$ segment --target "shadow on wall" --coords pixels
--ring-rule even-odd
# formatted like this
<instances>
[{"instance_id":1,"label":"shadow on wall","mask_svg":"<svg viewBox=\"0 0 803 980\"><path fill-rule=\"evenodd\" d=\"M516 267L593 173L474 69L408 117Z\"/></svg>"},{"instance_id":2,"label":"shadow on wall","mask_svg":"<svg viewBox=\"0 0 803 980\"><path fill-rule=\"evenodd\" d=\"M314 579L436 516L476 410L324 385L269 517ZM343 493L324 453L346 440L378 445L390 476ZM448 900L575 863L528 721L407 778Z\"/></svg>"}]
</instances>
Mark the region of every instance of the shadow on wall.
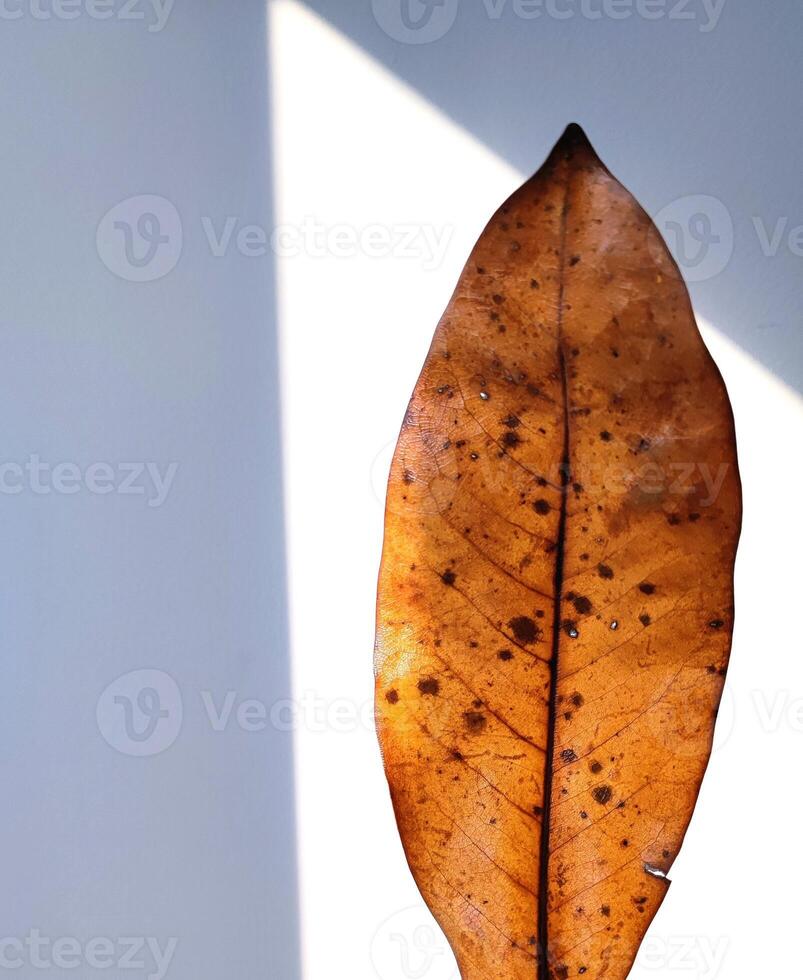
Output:
<instances>
[{"instance_id":1,"label":"shadow on wall","mask_svg":"<svg viewBox=\"0 0 803 980\"><path fill-rule=\"evenodd\" d=\"M299 965L292 734L272 722L271 706L290 698L274 276L271 250L256 258L239 251L226 219L272 228L270 129L264 0L241 0L235 5L201 0L186 4L99 5L38 5L8 4L0 33L0 129L11 137L0 153L0 279L0 411L3 423L0 529L5 549L0 601L5 657L0 702L0 778L14 798L0 813L0 856L5 867L0 912L11 965L52 966L56 939L71 937L70 963L84 977L102 965L125 968L173 980L273 977L299 980ZM32 965L30 936L41 935L45 947Z\"/></svg>"},{"instance_id":2,"label":"shadow on wall","mask_svg":"<svg viewBox=\"0 0 803 980\"><path fill-rule=\"evenodd\" d=\"M568 121L580 121L602 159L656 220L687 277L696 310L787 383L803 391L803 362L800 323L803 294L803 201L799 169L799 120L803 114L803 62L799 57L803 12L796 0L781 0L770 7L733 0L340 0L304 0L308 5L495 151L528 174L537 170ZM427 169L426 150L422 150L421 167Z\"/></svg>"}]
</instances>

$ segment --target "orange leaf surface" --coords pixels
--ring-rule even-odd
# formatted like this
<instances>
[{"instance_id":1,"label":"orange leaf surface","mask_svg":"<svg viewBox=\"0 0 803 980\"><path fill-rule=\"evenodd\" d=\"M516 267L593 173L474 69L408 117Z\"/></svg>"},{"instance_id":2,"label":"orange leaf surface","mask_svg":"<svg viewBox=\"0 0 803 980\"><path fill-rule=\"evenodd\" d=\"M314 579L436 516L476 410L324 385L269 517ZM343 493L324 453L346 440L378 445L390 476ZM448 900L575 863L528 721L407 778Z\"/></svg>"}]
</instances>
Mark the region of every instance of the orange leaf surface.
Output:
<instances>
[{"instance_id":1,"label":"orange leaf surface","mask_svg":"<svg viewBox=\"0 0 803 980\"><path fill-rule=\"evenodd\" d=\"M441 320L403 422L389 480L376 642L377 724L395 812L406 854L419 888L452 945L464 980L562 980L579 976L623 980L669 885L665 876L681 847L706 767L729 655L733 621L733 567L742 507L732 417L725 386L698 333L683 279L648 216L600 162L579 126L570 126L541 170L505 203L482 233Z\"/></svg>"}]
</instances>

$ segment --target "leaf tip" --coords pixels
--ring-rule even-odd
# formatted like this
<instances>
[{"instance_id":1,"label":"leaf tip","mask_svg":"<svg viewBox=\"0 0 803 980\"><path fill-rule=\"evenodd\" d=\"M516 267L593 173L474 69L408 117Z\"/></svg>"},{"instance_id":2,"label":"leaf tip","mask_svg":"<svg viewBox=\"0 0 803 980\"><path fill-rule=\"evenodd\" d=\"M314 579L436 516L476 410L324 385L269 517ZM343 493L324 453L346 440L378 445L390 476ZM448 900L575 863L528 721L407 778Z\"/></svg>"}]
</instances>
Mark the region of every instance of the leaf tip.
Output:
<instances>
[{"instance_id":1,"label":"leaf tip","mask_svg":"<svg viewBox=\"0 0 803 980\"><path fill-rule=\"evenodd\" d=\"M571 122L566 128L557 144L557 148L563 149L576 148L580 146L591 148L590 141L581 126L577 123Z\"/></svg>"},{"instance_id":2,"label":"leaf tip","mask_svg":"<svg viewBox=\"0 0 803 980\"><path fill-rule=\"evenodd\" d=\"M551 152L549 160L553 165L559 161L574 161L589 163L600 163L598 156L584 130L578 123L572 122L566 128Z\"/></svg>"}]
</instances>

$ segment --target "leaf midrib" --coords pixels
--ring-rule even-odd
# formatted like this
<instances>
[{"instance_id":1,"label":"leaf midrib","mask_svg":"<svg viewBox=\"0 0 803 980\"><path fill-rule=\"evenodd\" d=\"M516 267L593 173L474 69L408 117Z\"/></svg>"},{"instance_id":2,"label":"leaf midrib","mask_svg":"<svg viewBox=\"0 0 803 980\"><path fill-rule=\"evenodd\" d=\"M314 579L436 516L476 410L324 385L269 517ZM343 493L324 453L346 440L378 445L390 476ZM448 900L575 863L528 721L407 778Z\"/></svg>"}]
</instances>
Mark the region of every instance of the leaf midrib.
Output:
<instances>
[{"instance_id":1,"label":"leaf midrib","mask_svg":"<svg viewBox=\"0 0 803 980\"><path fill-rule=\"evenodd\" d=\"M544 794L540 843L537 932L538 942L537 980L550 980L548 887L549 877L550 833L555 734L557 714L557 683L562 614L561 604L563 588L568 489L570 477L569 405L567 369L562 343L566 258L566 244L571 168L570 158L567 158L567 170L560 229L559 258L559 286L556 329L557 351L561 376L563 420L562 457L560 467L561 500L556 544L553 598L552 652L549 663L550 687L543 789Z\"/></svg>"}]
</instances>

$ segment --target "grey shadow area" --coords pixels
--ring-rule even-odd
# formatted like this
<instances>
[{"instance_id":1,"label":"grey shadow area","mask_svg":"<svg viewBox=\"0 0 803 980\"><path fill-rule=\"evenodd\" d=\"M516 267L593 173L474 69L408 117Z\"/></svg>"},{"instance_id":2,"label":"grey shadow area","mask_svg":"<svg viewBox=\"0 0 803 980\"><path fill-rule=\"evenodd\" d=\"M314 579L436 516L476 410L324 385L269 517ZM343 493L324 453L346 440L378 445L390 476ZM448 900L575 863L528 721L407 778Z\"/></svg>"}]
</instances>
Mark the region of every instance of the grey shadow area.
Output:
<instances>
[{"instance_id":1,"label":"grey shadow area","mask_svg":"<svg viewBox=\"0 0 803 980\"><path fill-rule=\"evenodd\" d=\"M528 175L538 168L569 121L582 124L602 159L654 217L685 272L697 311L787 383L803 391L802 309L803 295L803 187L800 178L800 126L803 103L803 10L795 0L760 5L744 0L426 0L305 0L308 7L329 21L465 129ZM421 149L421 168L427 169L426 148Z\"/></svg>"},{"instance_id":2,"label":"grey shadow area","mask_svg":"<svg viewBox=\"0 0 803 980\"><path fill-rule=\"evenodd\" d=\"M0 23L0 210L4 230L0 243L0 417L0 526L6 559L0 572L3 683L0 687L0 777L7 791L0 821L2 954L19 979L68 968L77 979L129 971L159 979L300 978L292 736L285 723L290 689L274 265L253 229L246 242L238 233L247 224L271 231L273 216L268 49L263 1L173 3L125 5L39 5L50 17L32 16L32 4L4 5L22 13Z\"/></svg>"}]
</instances>

